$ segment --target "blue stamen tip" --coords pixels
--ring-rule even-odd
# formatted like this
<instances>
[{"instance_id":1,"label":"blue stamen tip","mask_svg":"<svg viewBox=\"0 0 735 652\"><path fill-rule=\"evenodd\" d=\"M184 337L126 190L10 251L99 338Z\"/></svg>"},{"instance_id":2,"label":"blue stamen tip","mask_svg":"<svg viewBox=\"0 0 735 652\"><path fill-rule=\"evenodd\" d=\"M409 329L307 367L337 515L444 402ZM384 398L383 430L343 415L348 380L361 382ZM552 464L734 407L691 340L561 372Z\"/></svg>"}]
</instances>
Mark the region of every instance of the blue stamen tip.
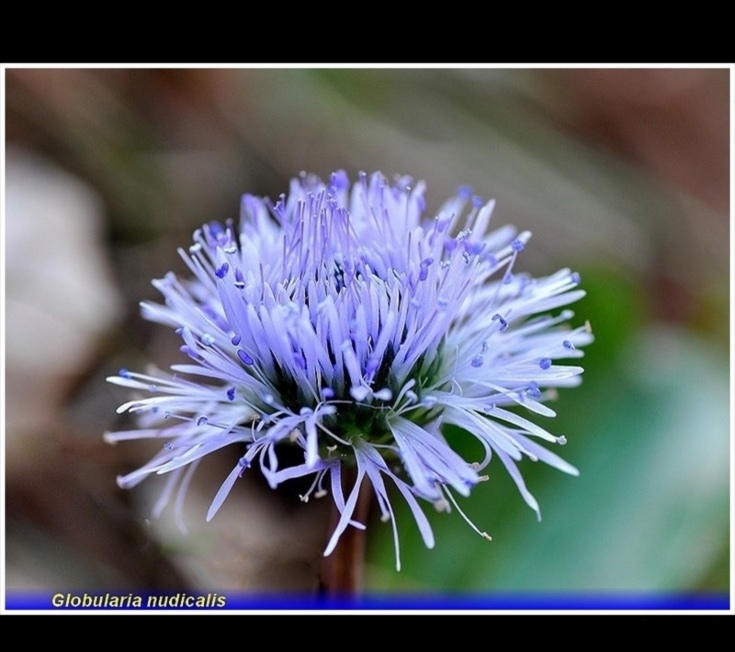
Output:
<instances>
[{"instance_id":1,"label":"blue stamen tip","mask_svg":"<svg viewBox=\"0 0 735 652\"><path fill-rule=\"evenodd\" d=\"M253 365L254 361L252 357L244 351L242 349L238 349L237 354L239 359L246 365Z\"/></svg>"}]
</instances>

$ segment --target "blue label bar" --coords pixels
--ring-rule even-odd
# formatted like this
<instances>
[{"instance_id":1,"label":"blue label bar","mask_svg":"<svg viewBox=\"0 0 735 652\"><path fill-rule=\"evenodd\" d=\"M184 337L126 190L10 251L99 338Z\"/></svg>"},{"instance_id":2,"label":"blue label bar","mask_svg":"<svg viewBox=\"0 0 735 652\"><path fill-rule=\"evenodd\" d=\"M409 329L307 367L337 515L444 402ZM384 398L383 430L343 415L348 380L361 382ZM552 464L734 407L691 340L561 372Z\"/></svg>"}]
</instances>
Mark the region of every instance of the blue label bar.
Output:
<instances>
[{"instance_id":1,"label":"blue label bar","mask_svg":"<svg viewBox=\"0 0 735 652\"><path fill-rule=\"evenodd\" d=\"M407 595L375 594L348 597L343 599L313 596L216 592L160 592L82 591L31 592L10 591L5 596L5 610L46 611L127 611L176 610L222 612L237 610L255 611L330 610L390 610L431 611L435 610L492 611L730 611L732 607L729 595L724 593L690 594L636 593L581 593L569 594L533 593L479 594L454 596L417 594Z\"/></svg>"}]
</instances>

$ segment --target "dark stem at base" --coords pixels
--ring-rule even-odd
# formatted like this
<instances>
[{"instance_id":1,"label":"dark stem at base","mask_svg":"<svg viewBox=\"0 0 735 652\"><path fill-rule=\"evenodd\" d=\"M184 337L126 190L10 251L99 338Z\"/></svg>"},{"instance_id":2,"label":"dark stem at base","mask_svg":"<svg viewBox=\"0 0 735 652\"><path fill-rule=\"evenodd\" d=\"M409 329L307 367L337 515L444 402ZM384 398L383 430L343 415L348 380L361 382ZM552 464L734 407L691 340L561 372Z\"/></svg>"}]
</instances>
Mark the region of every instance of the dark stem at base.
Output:
<instances>
[{"instance_id":1,"label":"dark stem at base","mask_svg":"<svg viewBox=\"0 0 735 652\"><path fill-rule=\"evenodd\" d=\"M362 588L365 551L365 531L349 525L342 534L336 547L330 556L323 559L320 577L320 593L331 597L350 596L358 594ZM369 483L363 482L361 486L352 519L367 525L372 495ZM356 472L351 470L343 473L344 489L347 494L354 485ZM338 509L333 505L330 520L329 537L336 527L341 516Z\"/></svg>"}]
</instances>

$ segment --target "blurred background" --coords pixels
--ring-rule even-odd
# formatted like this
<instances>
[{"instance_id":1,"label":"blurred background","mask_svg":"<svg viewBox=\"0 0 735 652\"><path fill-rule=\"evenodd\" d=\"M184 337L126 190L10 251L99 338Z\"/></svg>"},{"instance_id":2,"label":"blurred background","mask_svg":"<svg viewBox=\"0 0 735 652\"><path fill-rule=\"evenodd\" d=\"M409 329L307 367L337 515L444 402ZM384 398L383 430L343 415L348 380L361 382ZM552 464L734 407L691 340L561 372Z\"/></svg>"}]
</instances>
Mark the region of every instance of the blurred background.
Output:
<instances>
[{"instance_id":1,"label":"blurred background","mask_svg":"<svg viewBox=\"0 0 735 652\"><path fill-rule=\"evenodd\" d=\"M426 181L429 213L464 184L497 203L494 224L511 223L534 234L517 267L541 276L569 266L580 272L587 297L574 306L576 326L590 321L597 340L586 350L583 386L560 393L555 420L541 425L568 438L563 456L582 471L577 479L526 461L520 467L543 512L540 524L495 459L486 482L460 505L493 542L478 538L457 514L428 513L436 534L436 549L425 550L412 519L398 499L403 571L395 573L391 529L374 518L368 529L365 587L377 593L610 592L727 592L730 578L729 147L731 70L697 69L6 69L6 195L5 254L6 304L6 579L8 589L230 590L304 592L315 589L329 522L328 500L303 504L287 491L271 492L254 472L245 475L212 523L204 523L208 503L242 451L224 451L202 465L187 496L184 535L168 516L152 521L149 513L162 485L156 477L126 493L116 488L115 477L139 467L156 450L147 443L103 444L102 433L132 425L114 411L129 395L103 380L122 367L144 371L152 361L163 369L180 360L176 335L139 318L139 301L159 299L150 282L170 270L186 274L176 250L189 244L193 230L208 220L237 219L242 192L277 197L301 169L325 176L336 169L410 175Z\"/></svg>"}]
</instances>

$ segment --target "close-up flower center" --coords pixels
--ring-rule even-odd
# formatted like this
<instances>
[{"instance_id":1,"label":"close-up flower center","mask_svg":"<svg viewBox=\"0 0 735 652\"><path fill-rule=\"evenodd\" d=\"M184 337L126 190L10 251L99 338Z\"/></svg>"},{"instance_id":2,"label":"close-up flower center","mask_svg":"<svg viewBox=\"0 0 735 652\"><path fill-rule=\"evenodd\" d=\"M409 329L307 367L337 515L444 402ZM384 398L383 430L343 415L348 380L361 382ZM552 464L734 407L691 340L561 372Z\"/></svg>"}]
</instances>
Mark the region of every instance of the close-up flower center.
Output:
<instances>
[{"instance_id":1,"label":"close-up flower center","mask_svg":"<svg viewBox=\"0 0 735 652\"><path fill-rule=\"evenodd\" d=\"M157 396L129 402L119 409L175 417L175 425L163 425L156 435L171 440L147 466L118 480L122 486L132 486L151 473L171 473L169 495L177 482L184 491L191 471L206 454L234 443L243 446L244 453L213 499L207 518L212 519L239 477L255 462L272 488L293 478L314 478L303 499L331 492L341 517L324 554L329 554L349 524L362 480L370 481L383 517L395 524L385 478L389 478L407 501L428 547L434 538L416 498L428 500L443 511L458 507L453 494L465 496L486 477L478 473L496 456L508 470L526 502L538 513L538 505L525 486L515 464L524 456L576 475L574 468L533 440L565 443L518 413L523 409L549 417L555 413L542 403L559 387L577 385L582 368L553 364L555 358L580 358L579 347L591 341L588 327L565 328L572 312L552 312L580 298L579 277L568 269L539 280L514 272L514 263L531 236L507 226L488 232L494 201L485 202L464 187L431 217L424 216L424 183L398 176L392 185L380 173L362 174L354 185L342 171L332 174L328 184L306 174L292 181L290 192L273 203L250 195L243 196L241 223L208 223L194 233L194 245L181 254L194 279L182 282L172 273L153 283L165 297L165 305L143 303L144 317L174 327L184 340L181 349L194 363L174 365L169 379L124 372L112 382L153 392ZM480 443L477 459L465 460L444 438L448 427ZM348 498L343 497L342 470L349 467L353 484ZM110 442L139 436L132 432L108 434Z\"/></svg>"}]
</instances>

